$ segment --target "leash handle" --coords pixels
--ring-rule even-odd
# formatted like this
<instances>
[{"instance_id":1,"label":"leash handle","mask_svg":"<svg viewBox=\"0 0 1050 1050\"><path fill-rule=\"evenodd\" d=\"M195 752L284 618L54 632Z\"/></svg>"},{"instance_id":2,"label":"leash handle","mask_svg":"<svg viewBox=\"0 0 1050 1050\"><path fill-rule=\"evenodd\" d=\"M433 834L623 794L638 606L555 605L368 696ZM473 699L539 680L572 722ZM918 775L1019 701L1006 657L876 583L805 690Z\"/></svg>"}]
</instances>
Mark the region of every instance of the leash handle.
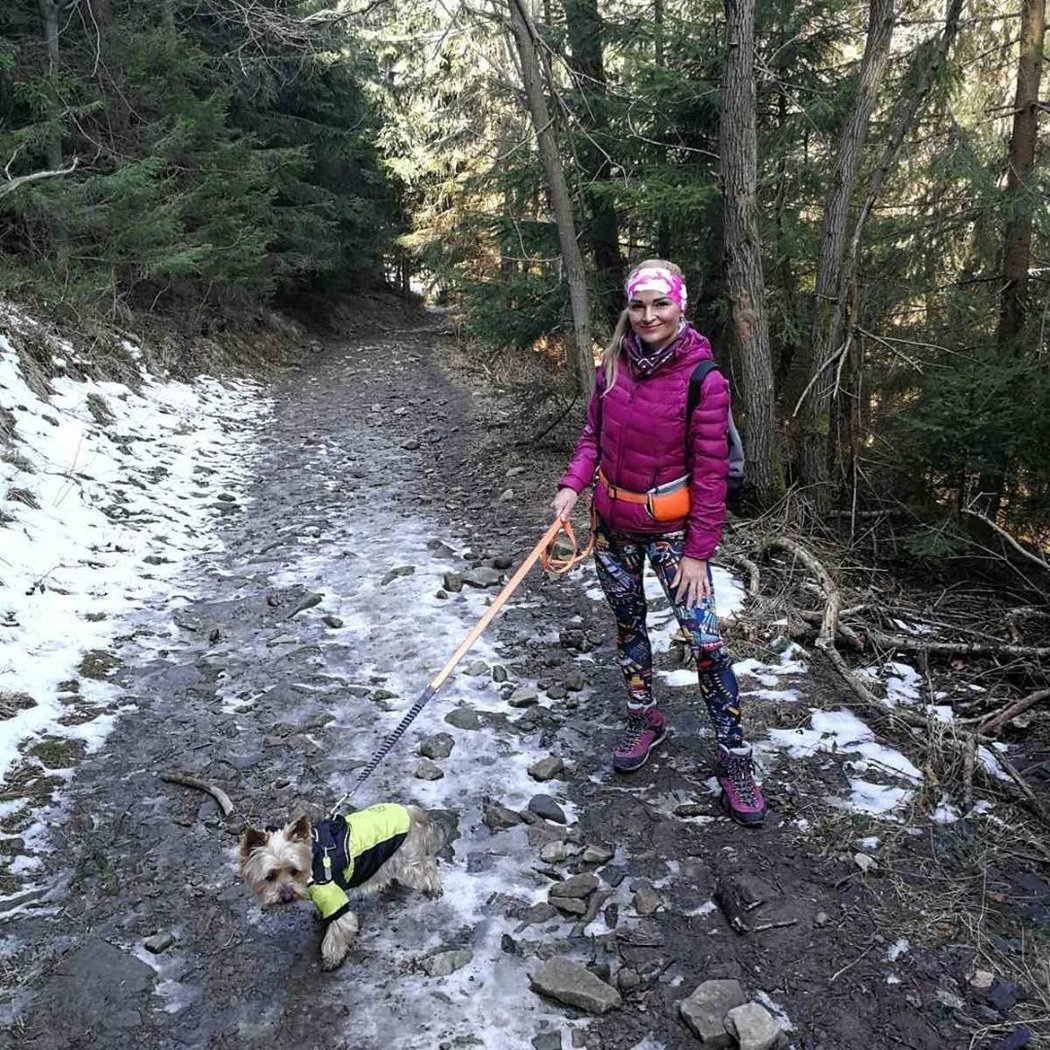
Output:
<instances>
[{"instance_id":1,"label":"leash handle","mask_svg":"<svg viewBox=\"0 0 1050 1050\"><path fill-rule=\"evenodd\" d=\"M596 523L596 512L592 501L590 509L590 536L582 551L579 548L570 519L560 519L555 523L561 525L560 529L556 532L540 555L540 562L543 569L556 575L561 575L571 570L574 565L588 557L593 549ZM564 532L572 548L571 553L565 554L555 554L559 532Z\"/></svg>"}]
</instances>

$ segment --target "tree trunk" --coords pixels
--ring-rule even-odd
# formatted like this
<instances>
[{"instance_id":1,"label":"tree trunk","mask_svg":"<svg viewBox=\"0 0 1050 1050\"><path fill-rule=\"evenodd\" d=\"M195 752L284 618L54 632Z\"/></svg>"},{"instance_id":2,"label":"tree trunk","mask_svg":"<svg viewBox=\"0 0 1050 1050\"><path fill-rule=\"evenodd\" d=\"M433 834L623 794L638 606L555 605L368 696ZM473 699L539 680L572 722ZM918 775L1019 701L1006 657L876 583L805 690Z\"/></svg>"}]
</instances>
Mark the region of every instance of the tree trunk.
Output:
<instances>
[{"instance_id":1,"label":"tree trunk","mask_svg":"<svg viewBox=\"0 0 1050 1050\"><path fill-rule=\"evenodd\" d=\"M59 28L58 24L59 6L58 0L39 0L39 9L43 24L43 32L48 62L48 75L53 78L57 76L60 58L59 45ZM57 134L50 137L48 143L48 161L51 169L61 169L63 160L61 137Z\"/></svg>"},{"instance_id":2,"label":"tree trunk","mask_svg":"<svg viewBox=\"0 0 1050 1050\"><path fill-rule=\"evenodd\" d=\"M760 503L766 505L778 496L783 487L774 439L774 394L772 365L765 305L756 201L757 147L754 75L754 0L725 0L727 43L723 109L720 134L721 175L724 203L725 231L726 284L731 307L733 333L743 374L748 472Z\"/></svg>"},{"instance_id":3,"label":"tree trunk","mask_svg":"<svg viewBox=\"0 0 1050 1050\"><path fill-rule=\"evenodd\" d=\"M1022 0L1020 55L1015 96L1013 125L1009 149L1009 166L1007 178L1008 215L1004 237L1003 260L1004 286L1001 299L997 343L1001 352L1016 353L1024 330L1028 304L1028 277L1031 258L1033 227L1033 211L1037 196L1030 184L1037 144L1037 122L1045 33L1045 0Z\"/></svg>"},{"instance_id":4,"label":"tree trunk","mask_svg":"<svg viewBox=\"0 0 1050 1050\"><path fill-rule=\"evenodd\" d=\"M582 392L589 393L594 383L594 363L585 266L577 239L571 201L560 157L551 127L552 123L541 84L541 71L534 44L532 23L525 5L528 0L509 0L510 17L520 62L527 105L537 135L538 147L546 177L548 193L558 232L562 257L568 282L574 329L576 371Z\"/></svg>"},{"instance_id":5,"label":"tree trunk","mask_svg":"<svg viewBox=\"0 0 1050 1050\"><path fill-rule=\"evenodd\" d=\"M848 351L843 345L847 287L841 282L842 266L847 247L849 206L881 80L887 64L894 20L893 0L871 0L867 38L853 107L840 133L831 179L824 204L809 352L812 361L806 372L807 387L800 406L798 474L818 510L829 505L828 466L831 403L837 371L831 366L837 355Z\"/></svg>"},{"instance_id":6,"label":"tree trunk","mask_svg":"<svg viewBox=\"0 0 1050 1050\"><path fill-rule=\"evenodd\" d=\"M603 57L603 25L596 0L565 0L566 23L571 53L570 64L574 73L589 127L589 134L580 146L580 159L587 188L585 196L589 214L589 223L582 233L592 252L598 281L598 293L608 320L614 325L623 307L623 291L624 269L619 240L619 223L615 208L603 194L592 190L595 184L609 182L611 162L595 143L593 138L605 136L608 131L606 107L606 80Z\"/></svg>"}]
</instances>

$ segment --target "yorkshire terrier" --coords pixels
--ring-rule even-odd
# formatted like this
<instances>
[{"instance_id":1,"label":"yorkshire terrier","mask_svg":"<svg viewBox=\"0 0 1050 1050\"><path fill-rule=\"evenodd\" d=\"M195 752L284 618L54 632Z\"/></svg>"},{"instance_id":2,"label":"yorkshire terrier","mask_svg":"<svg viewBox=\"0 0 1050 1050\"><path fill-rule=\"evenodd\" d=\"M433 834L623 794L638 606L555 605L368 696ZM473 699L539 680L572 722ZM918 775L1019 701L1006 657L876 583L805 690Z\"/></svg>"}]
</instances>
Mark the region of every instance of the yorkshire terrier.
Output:
<instances>
[{"instance_id":1,"label":"yorkshire terrier","mask_svg":"<svg viewBox=\"0 0 1050 1050\"><path fill-rule=\"evenodd\" d=\"M262 831L251 828L243 834L240 845L240 871L263 906L311 899L317 907L325 927L321 948L322 970L333 970L343 962L359 930L358 918L350 908L350 898L375 894L394 882L436 898L443 892L436 858L443 838L425 811L415 806L385 803L346 815L312 823L306 815L282 828Z\"/></svg>"}]
</instances>

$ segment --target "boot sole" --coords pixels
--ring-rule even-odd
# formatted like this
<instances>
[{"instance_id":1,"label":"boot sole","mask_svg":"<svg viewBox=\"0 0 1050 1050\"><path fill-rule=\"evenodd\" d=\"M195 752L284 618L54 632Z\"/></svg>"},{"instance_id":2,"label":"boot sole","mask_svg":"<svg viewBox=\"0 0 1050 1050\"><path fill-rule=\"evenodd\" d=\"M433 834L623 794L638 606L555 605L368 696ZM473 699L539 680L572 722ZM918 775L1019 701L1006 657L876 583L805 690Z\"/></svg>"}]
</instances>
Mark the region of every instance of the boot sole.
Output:
<instances>
[{"instance_id":1,"label":"boot sole","mask_svg":"<svg viewBox=\"0 0 1050 1050\"><path fill-rule=\"evenodd\" d=\"M613 768L615 772L622 773L631 773L636 771L645 765L654 749L666 740L668 733L665 728L649 747L644 756L638 764L626 767L619 766L616 759L613 760Z\"/></svg>"}]
</instances>

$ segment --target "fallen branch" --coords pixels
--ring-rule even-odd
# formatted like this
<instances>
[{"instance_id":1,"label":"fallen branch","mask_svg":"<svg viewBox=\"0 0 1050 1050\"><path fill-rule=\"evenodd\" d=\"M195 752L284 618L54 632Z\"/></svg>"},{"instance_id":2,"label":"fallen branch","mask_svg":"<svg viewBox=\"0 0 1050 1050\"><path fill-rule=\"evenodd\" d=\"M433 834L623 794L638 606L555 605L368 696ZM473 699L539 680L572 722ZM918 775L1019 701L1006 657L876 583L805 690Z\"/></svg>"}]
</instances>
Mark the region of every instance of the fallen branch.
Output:
<instances>
[{"instance_id":1,"label":"fallen branch","mask_svg":"<svg viewBox=\"0 0 1050 1050\"><path fill-rule=\"evenodd\" d=\"M171 774L159 774L160 779L166 782L188 787L202 791L212 796L220 807L224 817L228 817L233 811L234 807L229 797L222 789L218 788L187 774L169 773Z\"/></svg>"},{"instance_id":2,"label":"fallen branch","mask_svg":"<svg viewBox=\"0 0 1050 1050\"><path fill-rule=\"evenodd\" d=\"M1050 562L1026 548L1013 536L985 515L970 508L963 508L963 513L981 520L1006 540L1008 544L1023 556L1037 565L1045 571L1050 573Z\"/></svg>"},{"instance_id":3,"label":"fallen branch","mask_svg":"<svg viewBox=\"0 0 1050 1050\"><path fill-rule=\"evenodd\" d=\"M741 555L728 553L721 555L721 560L748 573L747 596L753 600L758 597L760 588L760 571L757 563Z\"/></svg>"},{"instance_id":4,"label":"fallen branch","mask_svg":"<svg viewBox=\"0 0 1050 1050\"><path fill-rule=\"evenodd\" d=\"M1036 691L1021 699L1014 702L995 714L987 718L980 726L978 730L979 734L987 736L993 736L998 734L1006 724L1038 703L1050 698L1050 688Z\"/></svg>"}]
</instances>

